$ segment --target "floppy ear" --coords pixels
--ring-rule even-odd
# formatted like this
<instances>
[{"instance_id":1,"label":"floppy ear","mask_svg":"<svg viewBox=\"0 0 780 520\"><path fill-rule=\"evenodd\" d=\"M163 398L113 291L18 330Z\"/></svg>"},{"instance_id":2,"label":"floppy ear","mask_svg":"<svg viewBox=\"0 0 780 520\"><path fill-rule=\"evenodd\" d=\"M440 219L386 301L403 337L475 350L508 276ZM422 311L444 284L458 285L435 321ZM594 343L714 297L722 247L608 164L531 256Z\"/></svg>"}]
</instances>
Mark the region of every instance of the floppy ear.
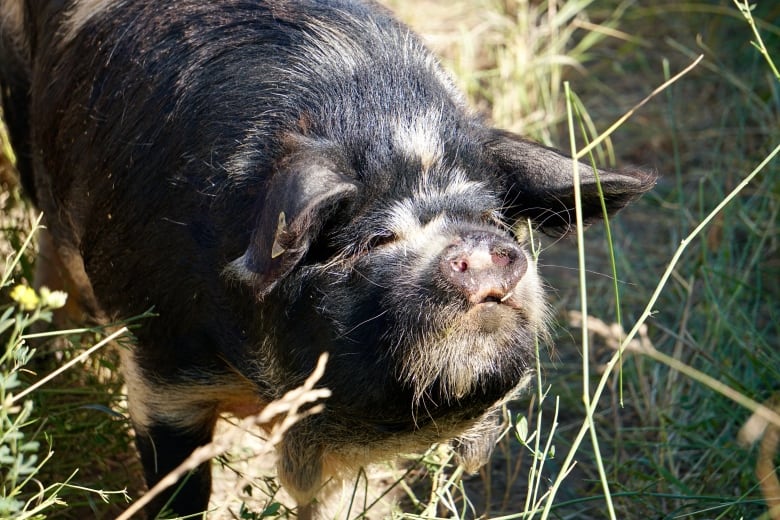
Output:
<instances>
[{"instance_id":1,"label":"floppy ear","mask_svg":"<svg viewBox=\"0 0 780 520\"><path fill-rule=\"evenodd\" d=\"M572 159L562 152L530 141L512 133L500 130L493 130L492 135L486 146L507 186L508 214L514 218L530 218L545 232L551 234L565 234L573 229L575 224L575 203ZM657 178L654 174L641 171L625 171L619 172L598 170L598 178L608 213L613 214L654 186ZM583 221L587 225L604 217L597 183L597 177L590 165L580 162L579 167Z\"/></svg>"},{"instance_id":2,"label":"floppy ear","mask_svg":"<svg viewBox=\"0 0 780 520\"><path fill-rule=\"evenodd\" d=\"M243 255L229 264L226 274L252 285L260 297L264 296L298 264L330 215L335 211L339 203L353 196L359 190L356 183L338 172L331 165L304 157L275 172L266 189L256 226L252 234L248 248Z\"/></svg>"}]
</instances>

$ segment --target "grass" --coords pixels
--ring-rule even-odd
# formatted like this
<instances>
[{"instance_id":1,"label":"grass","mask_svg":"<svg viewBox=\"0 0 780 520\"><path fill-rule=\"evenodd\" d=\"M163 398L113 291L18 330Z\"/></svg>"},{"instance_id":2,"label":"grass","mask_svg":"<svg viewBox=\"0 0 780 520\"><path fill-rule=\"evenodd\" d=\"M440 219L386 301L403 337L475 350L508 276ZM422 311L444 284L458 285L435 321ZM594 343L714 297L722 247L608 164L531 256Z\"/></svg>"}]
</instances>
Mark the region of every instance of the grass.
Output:
<instances>
[{"instance_id":1,"label":"grass","mask_svg":"<svg viewBox=\"0 0 780 520\"><path fill-rule=\"evenodd\" d=\"M56 406L46 406L44 385L77 363L82 362L108 341L103 341L72 360L63 363L61 368L31 384L30 378L37 376L32 367L42 366L35 340L43 336L62 337L64 333L34 333L34 327L40 322L51 323L53 311L63 306L67 295L59 291L35 290L23 283L14 284L13 276L37 228L37 221L17 253L6 261L0 282L0 288L14 287L9 293L11 303L0 306L0 336L3 340L4 347L0 360L0 461L3 469L0 473L0 518L24 519L49 517L65 504L65 499L74 491L80 494L88 493L105 502L110 495L127 496L122 492L105 491L97 487L92 489L76 484L77 464L66 464L67 456L55 455L52 446L55 436L61 443L77 414L71 409L65 427L57 427ZM53 467L61 471L69 472L63 480L46 478ZM90 425L88 421L76 422L76 427L84 428ZM91 443L89 452L93 455L101 451ZM63 395L59 395L57 402L62 405ZM89 332L85 329L76 332L80 334Z\"/></svg>"},{"instance_id":2,"label":"grass","mask_svg":"<svg viewBox=\"0 0 780 520\"><path fill-rule=\"evenodd\" d=\"M739 433L752 414L780 392L780 160L771 156L780 142L780 82L775 71L780 45L780 6L761 0L752 12L732 2L561 1L483 0L449 2L388 0L388 4L428 39L477 108L499 125L565 148L572 134L580 151L654 89L703 54L701 64L650 101L595 150L598 164L634 164L657 169L662 177L655 191L611 222L611 241L600 226L585 232L583 255L572 241L541 244L542 271L552 287L560 324L554 350L541 349L539 378L533 393L507 409L508 427L489 466L476 476L464 476L441 447L415 459L402 482L389 477L387 487L404 491L403 510L369 513L407 518L604 518L770 518L755 468L760 461L777 471L779 459ZM33 496L41 489L53 490L70 508L51 506L45 513L58 517L111 515L122 508L105 508L101 497L80 488L120 489L135 476L121 394L110 351L89 360L87 370L70 371L32 395L31 422L22 428L26 440L47 431L37 448L38 462L47 456L50 441L54 453L38 473L42 488L26 488L21 496ZM239 518L291 517L273 482L254 482L233 500L243 505ZM18 252L33 220L13 187L2 194L5 246ZM95 340L78 335L57 354L59 360L72 358ZM25 254L13 272L15 284L32 278L33 258ZM592 319L588 333L581 334L573 310L584 310ZM238 450L219 460L237 469L244 455ZM570 83L573 114L569 130L564 79ZM373 499L355 500L349 516L355 519ZM618 283L614 284L608 242L614 252ZM608 327L621 320L628 337ZM626 347L618 364L616 348ZM107 499L122 504L121 494ZM50 487L65 480L69 487Z\"/></svg>"},{"instance_id":3,"label":"grass","mask_svg":"<svg viewBox=\"0 0 780 520\"><path fill-rule=\"evenodd\" d=\"M548 144L552 144L555 127L565 120L565 107L562 78L573 70L584 74L593 49L608 36L629 37L615 29L624 9L620 7L599 24L593 24L586 15L594 0L570 0L566 2L544 2L481 0L466 2L387 0L386 4L426 37L426 41L435 53L442 57L473 105L500 127L532 136ZM592 123L584 113L589 128L593 129Z\"/></svg>"},{"instance_id":4,"label":"grass","mask_svg":"<svg viewBox=\"0 0 780 520\"><path fill-rule=\"evenodd\" d=\"M669 272L671 279L660 294L648 325L656 347L668 357L631 354L624 367L624 408L619 408L617 384L609 408L601 413L600 444L613 449L611 479L619 493L615 501L619 516L663 518L675 516L758 518L763 509L751 471L755 461L737 442L737 432L750 413L712 390L713 383L694 379L694 368L754 399L765 401L778 386L777 313L777 225L778 191L776 162L770 162L701 233L693 235ZM659 265L668 260L687 231L696 227L780 141L776 125L778 109L777 97L754 95L764 88L776 89L776 80L753 69L753 77L728 69L748 65L743 55L716 54L711 48L705 56L706 77L718 90L684 98L685 107L727 106L716 129L707 128L705 136L697 135L702 116L711 118L711 110L693 114L680 110L678 94L688 80L677 83L667 95L668 120L673 126L670 171L677 173L673 184L661 182L653 222L628 222L626 230L643 235L646 244L625 244L640 254L626 255L620 277L645 289L628 293L628 315L639 316L638 294L645 299L660 277ZM599 511L603 504L588 507L573 501L561 510ZM668 36L672 49L690 57L694 52L672 39L676 34ZM665 14L660 6L656 12L645 10L643 22ZM593 494L601 491L593 484L572 494ZM732 40L720 44L732 52L740 46ZM599 310L597 315L614 315L613 309ZM763 136L763 145L756 146L756 137ZM600 306L600 298L591 298L591 303ZM691 17L692 27L702 20ZM579 397L571 395L572 406ZM722 149L729 140L730 150Z\"/></svg>"}]
</instances>

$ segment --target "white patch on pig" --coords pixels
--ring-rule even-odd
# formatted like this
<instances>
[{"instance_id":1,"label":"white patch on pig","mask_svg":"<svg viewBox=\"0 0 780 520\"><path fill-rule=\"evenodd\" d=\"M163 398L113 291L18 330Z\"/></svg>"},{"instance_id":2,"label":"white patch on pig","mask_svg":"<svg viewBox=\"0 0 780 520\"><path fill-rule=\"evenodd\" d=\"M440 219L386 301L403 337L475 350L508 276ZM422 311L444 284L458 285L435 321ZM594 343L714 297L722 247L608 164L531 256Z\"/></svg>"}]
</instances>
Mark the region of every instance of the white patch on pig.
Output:
<instances>
[{"instance_id":1,"label":"white patch on pig","mask_svg":"<svg viewBox=\"0 0 780 520\"><path fill-rule=\"evenodd\" d=\"M24 4L24 0L0 0L0 33L4 34L10 40L16 51L25 56L29 54L29 44L25 32L24 15L25 11Z\"/></svg>"},{"instance_id":2,"label":"white patch on pig","mask_svg":"<svg viewBox=\"0 0 780 520\"><path fill-rule=\"evenodd\" d=\"M471 197L483 197L488 189L485 182L469 180L465 172L458 168L451 168L445 176L436 171L423 171L414 197L415 203L424 205L434 203L438 200L451 198L467 200Z\"/></svg>"},{"instance_id":3,"label":"white patch on pig","mask_svg":"<svg viewBox=\"0 0 780 520\"><path fill-rule=\"evenodd\" d=\"M419 159L422 165L423 172L429 171L433 165L440 161L443 154L443 145L439 137L439 131L441 124L441 111L430 109L423 114L415 117L412 121L397 119L392 128L394 145L409 159Z\"/></svg>"},{"instance_id":4,"label":"white patch on pig","mask_svg":"<svg viewBox=\"0 0 780 520\"><path fill-rule=\"evenodd\" d=\"M435 217L423 225L417 216L415 203L410 198L395 204L384 219L385 225L398 239L396 243L408 251L412 251L421 257L422 262L418 264L422 269L427 259L431 260L443 250L449 243L451 238L440 231L445 221L445 217L441 215Z\"/></svg>"},{"instance_id":5,"label":"white patch on pig","mask_svg":"<svg viewBox=\"0 0 780 520\"><path fill-rule=\"evenodd\" d=\"M437 172L423 171L416 190L412 197L404 199L396 203L379 220L396 236L409 242L412 247L430 250L431 256L442 251L436 247L443 246L438 242L451 240L446 229L453 218L443 213L436 216L424 225L420 222L419 215L421 208L437 204L441 199L459 199L468 200L473 197L484 198L486 187L482 182L469 180L462 170L452 169L446 177Z\"/></svg>"},{"instance_id":6,"label":"white patch on pig","mask_svg":"<svg viewBox=\"0 0 780 520\"><path fill-rule=\"evenodd\" d=\"M66 44L76 37L86 24L95 18L104 16L106 12L115 6L121 5L124 0L76 0L71 7L65 14L62 30L62 35L61 44Z\"/></svg>"}]
</instances>

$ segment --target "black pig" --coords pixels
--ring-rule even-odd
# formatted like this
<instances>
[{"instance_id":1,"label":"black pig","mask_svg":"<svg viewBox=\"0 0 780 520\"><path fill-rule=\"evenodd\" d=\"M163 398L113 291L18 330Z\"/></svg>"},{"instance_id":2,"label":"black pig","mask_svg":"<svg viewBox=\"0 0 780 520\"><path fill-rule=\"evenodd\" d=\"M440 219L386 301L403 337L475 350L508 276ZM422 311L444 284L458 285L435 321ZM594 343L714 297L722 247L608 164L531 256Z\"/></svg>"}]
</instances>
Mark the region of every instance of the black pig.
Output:
<instances>
[{"instance_id":1,"label":"black pig","mask_svg":"<svg viewBox=\"0 0 780 520\"><path fill-rule=\"evenodd\" d=\"M565 233L573 221L572 161L563 154L487 125L467 109L460 93L416 36L378 4L359 0L133 0L1 0L3 102L24 185L45 215L54 259L67 271L73 297L94 320L135 316L153 307L157 315L137 330L137 345L124 361L131 415L148 484L152 485L199 446L209 442L219 413L255 411L305 380L323 351L331 355L321 386L333 390L323 412L294 425L280 447L279 477L300 504L308 504L326 479L393 454L452 439L471 470L486 461L497 408L522 386L531 374L535 338L545 332L545 304L533 257L511 231L530 220L535 228L548 233ZM652 174L602 171L598 173L609 212L615 212L654 184ZM171 505L178 515L204 511L211 491L209 469L204 465L183 486ZM582 209L586 223L603 216L594 171L582 164ZM155 514L170 497L163 494L148 510Z\"/></svg>"}]
</instances>

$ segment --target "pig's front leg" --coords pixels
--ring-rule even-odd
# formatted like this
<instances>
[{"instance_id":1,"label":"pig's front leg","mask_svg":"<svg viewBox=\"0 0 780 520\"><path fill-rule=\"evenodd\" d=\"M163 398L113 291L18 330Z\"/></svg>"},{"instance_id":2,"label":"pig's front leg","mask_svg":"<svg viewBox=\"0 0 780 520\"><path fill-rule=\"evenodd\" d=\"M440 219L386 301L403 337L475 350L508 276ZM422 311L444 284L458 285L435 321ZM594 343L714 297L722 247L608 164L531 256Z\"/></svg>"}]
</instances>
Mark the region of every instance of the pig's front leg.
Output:
<instances>
[{"instance_id":1,"label":"pig's front leg","mask_svg":"<svg viewBox=\"0 0 780 520\"><path fill-rule=\"evenodd\" d=\"M127 384L128 402L135 434L136 445L139 452L147 485L150 489L191 455L195 449L211 442L217 415L217 404L191 386L157 382L153 373L140 367L132 352L126 351L122 355L123 370ZM211 487L210 463L205 462L154 498L144 510L150 520L164 510L172 511L179 516L195 515L207 511Z\"/></svg>"},{"instance_id":2,"label":"pig's front leg","mask_svg":"<svg viewBox=\"0 0 780 520\"><path fill-rule=\"evenodd\" d=\"M145 479L150 489L158 482L190 456L195 449L211 442L213 430L213 422L200 425L194 429L182 430L176 425L168 424L159 419L155 419L150 426L141 426L134 423L136 431L136 443L144 470ZM145 509L148 518L153 519L163 510L171 511L180 516L194 515L207 511L211 487L211 479L210 460L200 465L176 484L157 495Z\"/></svg>"}]
</instances>

